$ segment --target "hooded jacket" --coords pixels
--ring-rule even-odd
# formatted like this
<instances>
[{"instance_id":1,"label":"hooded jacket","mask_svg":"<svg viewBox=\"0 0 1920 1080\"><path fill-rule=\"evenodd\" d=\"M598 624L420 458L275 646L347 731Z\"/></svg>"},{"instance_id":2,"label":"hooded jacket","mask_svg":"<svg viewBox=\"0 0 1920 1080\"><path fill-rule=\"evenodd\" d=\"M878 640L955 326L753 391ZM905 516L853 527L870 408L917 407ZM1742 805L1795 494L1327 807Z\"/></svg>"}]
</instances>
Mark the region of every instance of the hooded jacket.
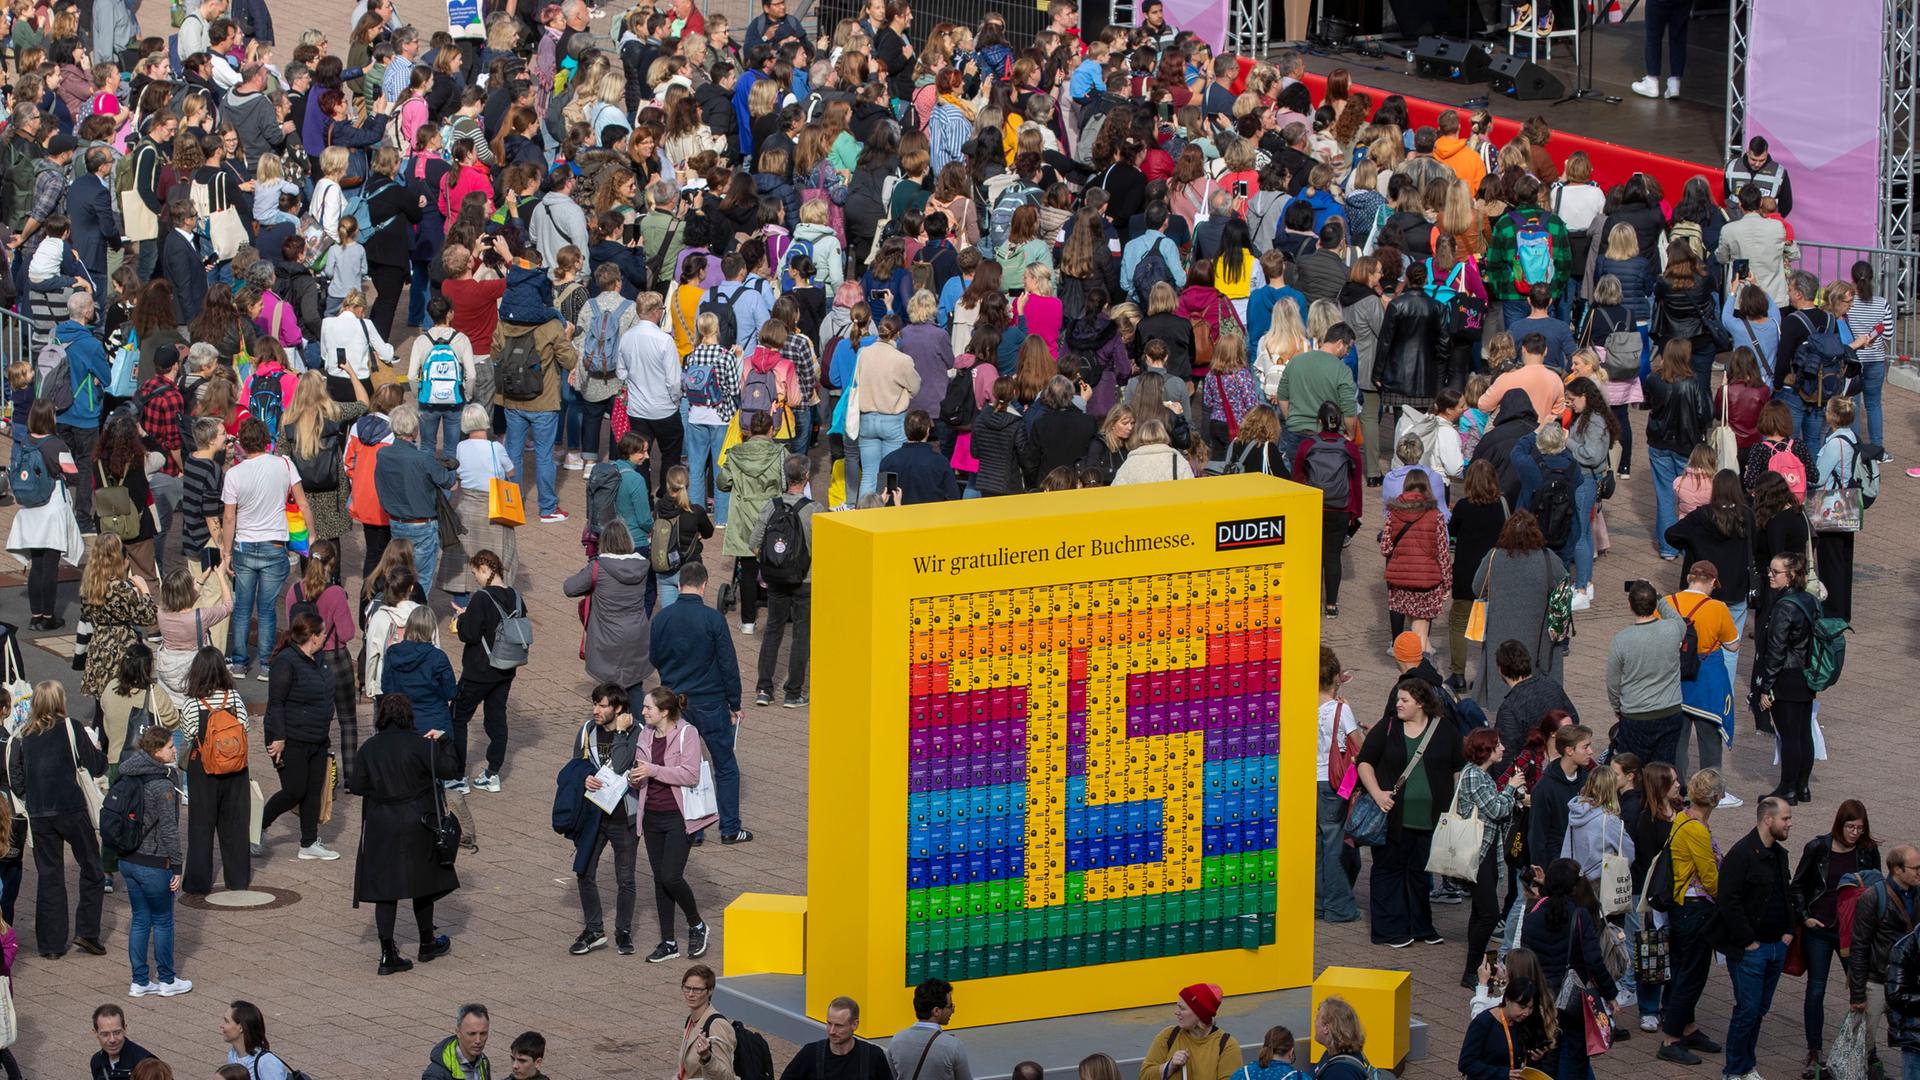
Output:
<instances>
[{"instance_id":1,"label":"hooded jacket","mask_svg":"<svg viewBox=\"0 0 1920 1080\"><path fill-rule=\"evenodd\" d=\"M713 134L733 142L738 128L731 93L713 82L699 86L694 95L703 122Z\"/></svg>"},{"instance_id":2,"label":"hooded jacket","mask_svg":"<svg viewBox=\"0 0 1920 1080\"><path fill-rule=\"evenodd\" d=\"M1559 853L1559 857L1576 859L1580 864L1583 875L1590 880L1598 880L1602 857L1609 854L1621 855L1630 861L1634 859L1636 848L1631 831L1626 829L1621 817L1589 802L1584 796L1577 796L1568 803L1568 824Z\"/></svg>"},{"instance_id":3,"label":"hooded jacket","mask_svg":"<svg viewBox=\"0 0 1920 1080\"><path fill-rule=\"evenodd\" d=\"M1511 465L1512 450L1523 437L1534 432L1539 425L1529 395L1523 389L1515 388L1506 392L1500 400L1497 419L1475 447L1472 461L1490 461L1495 467L1502 490L1510 505L1517 505L1519 479Z\"/></svg>"},{"instance_id":4,"label":"hooded jacket","mask_svg":"<svg viewBox=\"0 0 1920 1080\"><path fill-rule=\"evenodd\" d=\"M554 267L557 263L557 255L561 248L572 245L584 254L591 246L591 239L585 212L568 196L557 191L549 191L539 202L532 213L530 223L530 238L540 253L544 267Z\"/></svg>"},{"instance_id":5,"label":"hooded jacket","mask_svg":"<svg viewBox=\"0 0 1920 1080\"><path fill-rule=\"evenodd\" d=\"M764 198L773 198L779 201L784 209L783 225L791 231L798 226L801 204L798 192L784 177L762 172L752 175L757 196Z\"/></svg>"},{"instance_id":6,"label":"hooded jacket","mask_svg":"<svg viewBox=\"0 0 1920 1080\"><path fill-rule=\"evenodd\" d=\"M268 706L264 718L264 740L270 744L281 739L326 745L334 716L336 677L352 678L350 671L335 672L326 661L324 652L309 657L299 647L281 647L269 666Z\"/></svg>"},{"instance_id":7,"label":"hooded jacket","mask_svg":"<svg viewBox=\"0 0 1920 1080\"><path fill-rule=\"evenodd\" d=\"M492 1080L489 1061L483 1052L474 1062L462 1067L456 1037L449 1035L429 1050L427 1066L421 1080Z\"/></svg>"},{"instance_id":8,"label":"hooded jacket","mask_svg":"<svg viewBox=\"0 0 1920 1080\"><path fill-rule=\"evenodd\" d=\"M1125 345L1119 336L1117 324L1104 312L1097 312L1072 321L1065 330L1064 341L1069 353L1089 358L1092 366L1084 374L1091 387L1085 410L1090 416L1101 417L1111 411L1118 399L1118 389L1133 377L1134 367Z\"/></svg>"},{"instance_id":9,"label":"hooded jacket","mask_svg":"<svg viewBox=\"0 0 1920 1080\"><path fill-rule=\"evenodd\" d=\"M143 836L135 855L120 855L121 860L170 869L181 867L183 857L178 825L178 792L172 782L173 769L157 761L146 752L135 749L118 765L119 778L141 778Z\"/></svg>"},{"instance_id":10,"label":"hooded jacket","mask_svg":"<svg viewBox=\"0 0 1920 1080\"><path fill-rule=\"evenodd\" d=\"M387 647L381 681L381 693L402 693L412 702L417 731L444 730L449 726L449 704L457 690L457 684L451 664L444 651L431 643L404 640Z\"/></svg>"},{"instance_id":11,"label":"hooded jacket","mask_svg":"<svg viewBox=\"0 0 1920 1080\"><path fill-rule=\"evenodd\" d=\"M975 487L984 495L1020 494L1028 489L1030 476L1037 470L1039 459L1038 447L1031 438L1024 417L1010 410L1000 410L988 407L976 416L972 430L971 449L980 466L976 474Z\"/></svg>"},{"instance_id":12,"label":"hooded jacket","mask_svg":"<svg viewBox=\"0 0 1920 1080\"><path fill-rule=\"evenodd\" d=\"M908 408L925 410L932 416L937 416L948 384L947 373L955 367L951 336L947 331L932 323L913 323L901 329L897 339L897 348L909 357L919 378L919 385L910 398Z\"/></svg>"},{"instance_id":13,"label":"hooded jacket","mask_svg":"<svg viewBox=\"0 0 1920 1080\"><path fill-rule=\"evenodd\" d=\"M1465 183L1469 192L1477 192L1486 175L1486 167L1478 152L1463 138L1456 136L1441 136L1436 139L1433 157L1447 166Z\"/></svg>"},{"instance_id":14,"label":"hooded jacket","mask_svg":"<svg viewBox=\"0 0 1920 1080\"><path fill-rule=\"evenodd\" d=\"M370 413L356 420L351 430L344 460L344 471L352 487L349 508L350 516L363 524L383 526L390 524L390 518L380 503L374 478L378 452L393 440L391 425L384 414Z\"/></svg>"},{"instance_id":15,"label":"hooded jacket","mask_svg":"<svg viewBox=\"0 0 1920 1080\"><path fill-rule=\"evenodd\" d=\"M81 428L98 428L101 419L104 395L111 377L110 367L104 346L88 327L70 319L57 324L53 338L66 346L70 375L74 388L74 404L57 415L58 422Z\"/></svg>"},{"instance_id":16,"label":"hooded jacket","mask_svg":"<svg viewBox=\"0 0 1920 1080\"><path fill-rule=\"evenodd\" d=\"M1394 434L1394 443L1410 435L1421 442L1423 449L1419 464L1450 480L1462 475L1465 465L1461 455L1458 427L1439 416L1412 405L1402 405Z\"/></svg>"},{"instance_id":17,"label":"hooded jacket","mask_svg":"<svg viewBox=\"0 0 1920 1080\"><path fill-rule=\"evenodd\" d=\"M562 588L566 596L591 598L584 638L585 668L591 678L631 687L644 682L653 672L650 656L650 624L644 609L645 589L651 573L649 558L641 554L613 555L603 553L567 579ZM729 460L743 448L744 444L730 452Z\"/></svg>"},{"instance_id":18,"label":"hooded jacket","mask_svg":"<svg viewBox=\"0 0 1920 1080\"><path fill-rule=\"evenodd\" d=\"M1533 865L1545 866L1562 853L1570 821L1572 803L1584 786L1588 770L1580 769L1569 779L1558 761L1545 766L1531 793L1531 806L1527 821L1528 858Z\"/></svg>"},{"instance_id":19,"label":"hooded jacket","mask_svg":"<svg viewBox=\"0 0 1920 1080\"><path fill-rule=\"evenodd\" d=\"M247 162L256 163L263 154L282 150L289 135L281 128L273 103L265 94L257 92L233 92L228 95L222 111L225 119L232 123L239 135Z\"/></svg>"},{"instance_id":20,"label":"hooded jacket","mask_svg":"<svg viewBox=\"0 0 1920 1080\"><path fill-rule=\"evenodd\" d=\"M824 287L830 295L844 279L844 248L839 234L827 225L802 222L793 228L793 241L795 245L806 244L810 246L816 270L814 281Z\"/></svg>"},{"instance_id":21,"label":"hooded jacket","mask_svg":"<svg viewBox=\"0 0 1920 1080\"><path fill-rule=\"evenodd\" d=\"M279 260L276 264L282 279L275 288L292 307L303 338L308 341L319 341L324 314L322 288L310 267L303 262Z\"/></svg>"},{"instance_id":22,"label":"hooded jacket","mask_svg":"<svg viewBox=\"0 0 1920 1080\"><path fill-rule=\"evenodd\" d=\"M782 489L782 467L787 452L783 444L767 438L750 438L729 450L716 478L720 490L731 492L726 533L723 544L723 554L736 558L757 556L750 543L750 527L758 518L761 508Z\"/></svg>"}]
</instances>

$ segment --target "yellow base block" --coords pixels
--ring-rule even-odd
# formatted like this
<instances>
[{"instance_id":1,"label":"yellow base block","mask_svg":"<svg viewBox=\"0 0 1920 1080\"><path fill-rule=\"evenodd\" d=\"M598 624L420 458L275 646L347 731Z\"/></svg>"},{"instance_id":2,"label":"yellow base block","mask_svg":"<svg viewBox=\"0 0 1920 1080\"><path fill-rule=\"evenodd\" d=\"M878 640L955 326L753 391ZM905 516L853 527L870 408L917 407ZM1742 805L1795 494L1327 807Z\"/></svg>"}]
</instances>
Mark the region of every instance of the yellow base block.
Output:
<instances>
[{"instance_id":1,"label":"yellow base block","mask_svg":"<svg viewBox=\"0 0 1920 1080\"><path fill-rule=\"evenodd\" d=\"M805 975L807 896L743 893L725 908L722 919L725 935L723 974L728 976L765 973Z\"/></svg>"},{"instance_id":2,"label":"yellow base block","mask_svg":"<svg viewBox=\"0 0 1920 1080\"><path fill-rule=\"evenodd\" d=\"M1379 1068L1390 1069L1405 1059L1409 1052L1409 1035L1411 1019L1411 976L1406 971L1336 967L1327 967L1313 983L1312 1001L1316 1017L1321 1003L1329 997L1341 997L1356 1011L1365 1034L1365 1050L1368 1061ZM1312 1058L1318 1062L1325 1048L1315 1040L1311 1046Z\"/></svg>"}]
</instances>

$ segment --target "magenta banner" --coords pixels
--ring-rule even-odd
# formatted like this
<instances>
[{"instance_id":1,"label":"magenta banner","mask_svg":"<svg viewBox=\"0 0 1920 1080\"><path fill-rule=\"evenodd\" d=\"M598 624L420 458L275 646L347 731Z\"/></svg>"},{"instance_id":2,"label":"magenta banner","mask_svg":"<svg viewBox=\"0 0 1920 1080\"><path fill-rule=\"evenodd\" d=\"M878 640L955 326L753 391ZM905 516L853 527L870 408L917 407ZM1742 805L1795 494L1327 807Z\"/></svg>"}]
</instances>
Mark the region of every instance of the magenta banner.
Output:
<instances>
[{"instance_id":1,"label":"magenta banner","mask_svg":"<svg viewBox=\"0 0 1920 1080\"><path fill-rule=\"evenodd\" d=\"M1216 50L1223 48L1226 37L1230 0L1165 0L1165 17L1169 25L1179 30L1190 30Z\"/></svg>"},{"instance_id":2,"label":"magenta banner","mask_svg":"<svg viewBox=\"0 0 1920 1080\"><path fill-rule=\"evenodd\" d=\"M1772 155L1789 169L1793 195L1791 221L1797 239L1834 245L1877 246L1880 193L1879 166L1884 17L1883 0L1822 0L1818 3L1759 3L1750 5L1749 65L1747 69L1747 136L1765 136Z\"/></svg>"}]
</instances>

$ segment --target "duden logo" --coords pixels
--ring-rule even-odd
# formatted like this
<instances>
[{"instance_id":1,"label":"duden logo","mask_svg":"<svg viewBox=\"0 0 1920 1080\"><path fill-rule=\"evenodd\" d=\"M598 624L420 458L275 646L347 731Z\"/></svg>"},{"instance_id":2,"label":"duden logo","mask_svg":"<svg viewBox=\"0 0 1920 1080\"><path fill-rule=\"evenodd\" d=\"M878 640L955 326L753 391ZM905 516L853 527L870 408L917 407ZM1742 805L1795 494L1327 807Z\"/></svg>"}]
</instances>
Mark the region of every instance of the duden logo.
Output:
<instances>
[{"instance_id":1,"label":"duden logo","mask_svg":"<svg viewBox=\"0 0 1920 1080\"><path fill-rule=\"evenodd\" d=\"M1216 551L1233 550L1285 544L1285 515L1273 515L1262 517L1216 523Z\"/></svg>"}]
</instances>

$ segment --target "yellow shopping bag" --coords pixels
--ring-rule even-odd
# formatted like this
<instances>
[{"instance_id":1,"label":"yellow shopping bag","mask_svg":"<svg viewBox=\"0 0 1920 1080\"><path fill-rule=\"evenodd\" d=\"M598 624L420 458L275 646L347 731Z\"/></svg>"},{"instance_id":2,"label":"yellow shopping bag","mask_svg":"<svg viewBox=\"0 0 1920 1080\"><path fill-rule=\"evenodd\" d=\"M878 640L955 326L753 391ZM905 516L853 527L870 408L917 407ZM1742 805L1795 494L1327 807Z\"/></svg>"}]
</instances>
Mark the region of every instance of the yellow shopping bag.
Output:
<instances>
[{"instance_id":1,"label":"yellow shopping bag","mask_svg":"<svg viewBox=\"0 0 1920 1080\"><path fill-rule=\"evenodd\" d=\"M717 459L717 464L723 466L731 449L744 440L737 414L735 418L729 426Z\"/></svg>"},{"instance_id":2,"label":"yellow shopping bag","mask_svg":"<svg viewBox=\"0 0 1920 1080\"><path fill-rule=\"evenodd\" d=\"M488 510L490 522L497 525L518 527L525 524L525 515L521 490L517 484L499 477L489 479Z\"/></svg>"},{"instance_id":3,"label":"yellow shopping bag","mask_svg":"<svg viewBox=\"0 0 1920 1080\"><path fill-rule=\"evenodd\" d=\"M845 464L844 459L837 459L832 462L827 503L828 507L838 507L846 504L846 485L844 468Z\"/></svg>"}]
</instances>

